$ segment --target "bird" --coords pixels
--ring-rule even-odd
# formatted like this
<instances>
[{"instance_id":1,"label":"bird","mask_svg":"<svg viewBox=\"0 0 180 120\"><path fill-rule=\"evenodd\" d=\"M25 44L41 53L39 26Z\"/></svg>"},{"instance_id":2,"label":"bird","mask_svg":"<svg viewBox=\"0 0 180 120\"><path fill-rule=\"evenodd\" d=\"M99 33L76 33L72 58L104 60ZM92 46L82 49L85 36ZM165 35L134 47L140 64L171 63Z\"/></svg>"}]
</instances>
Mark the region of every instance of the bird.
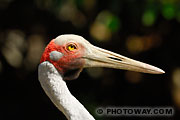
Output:
<instances>
[{"instance_id":1,"label":"bird","mask_svg":"<svg viewBox=\"0 0 180 120\"><path fill-rule=\"evenodd\" d=\"M104 67L108 68L121 69L133 71L154 74L161 74L165 73L163 70L154 66L138 61L132 59L110 51L104 49L93 45L81 36L73 34L66 34L58 36L54 39L52 39L46 47L42 55L38 69L38 77L41 85L43 89L47 95L54 104L65 116L69 120L96 120L81 103L72 95L67 86L66 81L69 80L77 79L83 69L83 68L96 67Z\"/></svg>"}]
</instances>

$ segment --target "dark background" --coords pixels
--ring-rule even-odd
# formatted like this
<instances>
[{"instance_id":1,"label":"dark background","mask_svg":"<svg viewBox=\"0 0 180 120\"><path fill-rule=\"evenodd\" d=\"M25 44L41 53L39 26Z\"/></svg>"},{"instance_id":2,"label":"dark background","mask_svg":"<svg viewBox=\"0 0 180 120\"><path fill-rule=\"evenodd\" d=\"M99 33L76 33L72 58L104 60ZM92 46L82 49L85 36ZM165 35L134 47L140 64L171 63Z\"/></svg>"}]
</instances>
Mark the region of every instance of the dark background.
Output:
<instances>
[{"instance_id":1,"label":"dark background","mask_svg":"<svg viewBox=\"0 0 180 120\"><path fill-rule=\"evenodd\" d=\"M179 46L180 42L180 0L111 0L107 1L103 0L0 0L0 92L0 120L56 120L65 119L65 117L53 104L43 91L38 80L38 72L37 70L41 55L48 42L59 35L64 34L77 34L82 36L95 45L112 51L131 58L151 64L163 69L167 73L160 75L145 74L121 70L117 70L104 68L85 69L77 80L67 81L67 85L72 93L88 110L95 118L101 120L118 119L146 119L158 119L177 120L180 115L180 59L179 54L180 50ZM97 107L107 107L110 106L120 107L125 106L165 107L174 107L175 113L172 117L108 117L98 116L95 111Z\"/></svg>"}]
</instances>

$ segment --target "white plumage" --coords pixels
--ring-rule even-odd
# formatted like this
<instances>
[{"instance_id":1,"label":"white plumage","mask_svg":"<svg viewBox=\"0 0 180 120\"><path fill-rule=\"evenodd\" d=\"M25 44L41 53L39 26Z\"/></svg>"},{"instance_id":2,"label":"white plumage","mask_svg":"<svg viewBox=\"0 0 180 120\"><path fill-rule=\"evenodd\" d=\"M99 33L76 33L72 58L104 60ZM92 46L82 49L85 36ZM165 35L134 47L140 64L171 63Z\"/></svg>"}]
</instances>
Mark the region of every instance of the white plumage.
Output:
<instances>
[{"instance_id":1,"label":"white plumage","mask_svg":"<svg viewBox=\"0 0 180 120\"><path fill-rule=\"evenodd\" d=\"M58 109L64 113L68 120L94 120L93 116L88 112L85 108L70 92L67 86L65 81L64 81L59 73L53 65L47 61L40 64L38 69L39 75L39 80L43 89L51 100L56 106Z\"/></svg>"}]
</instances>

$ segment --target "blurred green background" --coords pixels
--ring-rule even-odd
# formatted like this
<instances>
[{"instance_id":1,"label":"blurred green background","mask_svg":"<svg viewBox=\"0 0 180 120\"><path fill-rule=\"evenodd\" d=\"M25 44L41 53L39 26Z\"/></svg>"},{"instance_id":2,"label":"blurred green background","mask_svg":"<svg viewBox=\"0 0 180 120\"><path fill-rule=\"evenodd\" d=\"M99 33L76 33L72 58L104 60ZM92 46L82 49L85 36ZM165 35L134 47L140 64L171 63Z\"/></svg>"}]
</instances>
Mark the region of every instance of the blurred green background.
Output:
<instances>
[{"instance_id":1,"label":"blurred green background","mask_svg":"<svg viewBox=\"0 0 180 120\"><path fill-rule=\"evenodd\" d=\"M0 105L0 120L60 120L66 118L53 104L43 91L38 80L38 72L37 70L41 55L48 42L59 35L64 34L76 34L82 36L95 45L143 62L151 64L161 68L167 72L162 75L155 75L119 70L101 68L85 69L77 80L67 81L67 85L72 93L88 110L96 119L103 120L117 120L121 119L126 120L132 119L135 120L146 119L157 120L161 119L176 120L180 117L180 49L180 1L178 0L90 0L0 0L0 88L1 92ZM160 107L169 106L174 107L175 112L174 116L170 117L105 117L96 115L95 108L100 107L114 106L118 107L125 106L142 106L153 107L162 106Z\"/></svg>"}]
</instances>

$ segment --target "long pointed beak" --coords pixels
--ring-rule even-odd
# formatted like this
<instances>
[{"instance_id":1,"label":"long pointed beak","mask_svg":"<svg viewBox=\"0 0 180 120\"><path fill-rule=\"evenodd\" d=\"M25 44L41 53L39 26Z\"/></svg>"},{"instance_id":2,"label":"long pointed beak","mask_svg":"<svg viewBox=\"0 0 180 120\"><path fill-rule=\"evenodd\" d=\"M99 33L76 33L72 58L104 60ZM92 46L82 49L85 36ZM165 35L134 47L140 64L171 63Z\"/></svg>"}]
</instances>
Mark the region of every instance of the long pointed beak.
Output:
<instances>
[{"instance_id":1,"label":"long pointed beak","mask_svg":"<svg viewBox=\"0 0 180 120\"><path fill-rule=\"evenodd\" d=\"M98 47L91 45L90 44L89 50L88 48L87 52L84 57L85 61L85 66L83 67L106 67L110 68L121 69L133 71L146 73L157 74L161 74L165 73L164 71L158 68L148 64L131 59L121 55L115 53Z\"/></svg>"}]
</instances>

